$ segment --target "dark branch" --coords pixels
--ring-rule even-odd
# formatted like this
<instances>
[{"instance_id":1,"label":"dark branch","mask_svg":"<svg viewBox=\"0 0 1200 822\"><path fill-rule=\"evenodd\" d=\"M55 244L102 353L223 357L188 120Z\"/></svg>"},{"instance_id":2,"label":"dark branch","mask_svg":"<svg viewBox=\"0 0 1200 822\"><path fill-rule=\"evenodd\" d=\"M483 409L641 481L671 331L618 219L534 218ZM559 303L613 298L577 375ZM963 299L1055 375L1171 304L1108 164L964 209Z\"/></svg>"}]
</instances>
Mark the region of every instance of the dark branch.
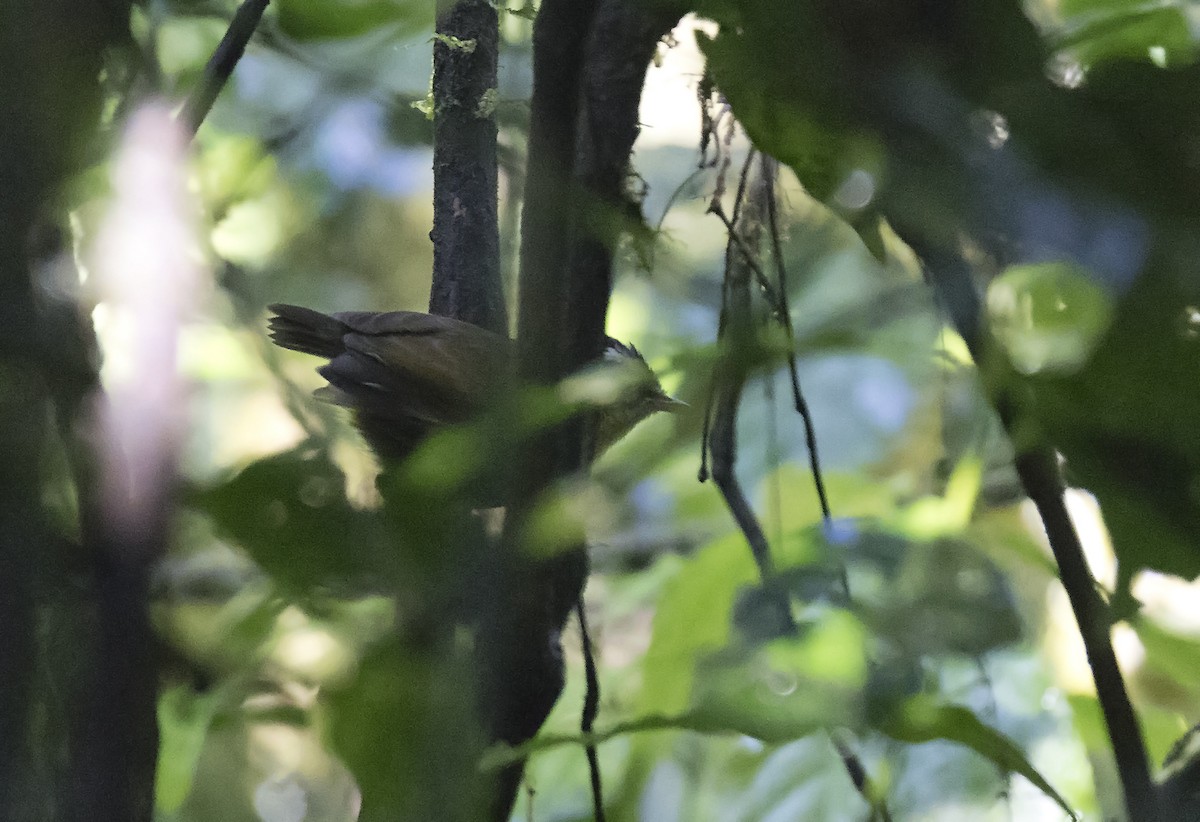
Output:
<instances>
[{"instance_id":1,"label":"dark branch","mask_svg":"<svg viewBox=\"0 0 1200 822\"><path fill-rule=\"evenodd\" d=\"M181 116L190 134L195 134L207 116L241 58L250 39L256 30L270 0L245 0L236 13L225 35L207 64L201 84L195 89L185 104Z\"/></svg>"},{"instance_id":2,"label":"dark branch","mask_svg":"<svg viewBox=\"0 0 1200 822\"><path fill-rule=\"evenodd\" d=\"M682 15L662 8L648 14L643 4L621 0L604 0L596 13L581 78L583 108L575 155L574 184L582 204L577 207L577 231L570 257L572 292L568 308L575 332L575 362L584 363L598 359L605 346L605 318L612 285L614 255L622 234L643 222L639 208L627 196L626 185L630 170L630 156L639 131L637 117L646 73L658 43ZM576 605L581 630L587 687L580 731L586 736L592 732L600 701L599 684L582 599ZM598 758L594 744L586 746L596 822L604 822L604 804ZM592 446L583 442L583 461L590 461Z\"/></svg>"},{"instance_id":3,"label":"dark branch","mask_svg":"<svg viewBox=\"0 0 1200 822\"><path fill-rule=\"evenodd\" d=\"M576 605L576 612L581 634L582 654L585 662L586 694L581 716L580 730L584 738L589 740L585 747L589 768L589 775L592 793L594 822L605 822L605 816L601 775L596 745L590 738L594 730L595 720L598 716L600 696L598 674L586 614L586 609L581 596Z\"/></svg>"},{"instance_id":4,"label":"dark branch","mask_svg":"<svg viewBox=\"0 0 1200 822\"><path fill-rule=\"evenodd\" d=\"M604 324L613 275L613 258L621 236L643 223L639 205L629 197L630 156L639 131L638 110L646 74L660 39L678 22L682 12L665 4L611 0L602 0L589 41L581 80L583 101L574 170L578 227L571 254L571 319L577 323L575 360L582 364L601 356L605 345Z\"/></svg>"},{"instance_id":5,"label":"dark branch","mask_svg":"<svg viewBox=\"0 0 1200 822\"><path fill-rule=\"evenodd\" d=\"M584 545L573 547L548 560L525 556L521 538L526 519L538 495L557 478L577 469L582 462L582 427L577 423L545 432L521 452L513 468L513 495L496 563L495 578L478 642L486 726L491 739L515 745L530 739L536 733L560 694L564 675L559 634L584 585L588 566ZM570 184L576 140L583 53L597 6L596 0L544 0L534 25L534 77L524 209L522 219L518 354L518 371L525 384L554 384L578 367L567 307L572 291L567 271L574 200ZM499 773L492 795L490 819L507 820L516 798L524 766L518 762Z\"/></svg>"},{"instance_id":6,"label":"dark branch","mask_svg":"<svg viewBox=\"0 0 1200 822\"><path fill-rule=\"evenodd\" d=\"M1061 579L1077 621L1112 744L1117 768L1125 790L1125 801L1130 820L1137 822L1153 822L1159 818L1157 790L1152 780L1140 727L1129 697L1111 642L1112 616L1107 604L1101 597L1088 567L1078 535L1071 521L1063 499L1064 488L1054 451L1046 446L1038 446L1019 454L1014 462L1025 492L1034 503L1044 524ZM1008 430L1012 431L1013 417L1002 408L1001 415Z\"/></svg>"},{"instance_id":7,"label":"dark branch","mask_svg":"<svg viewBox=\"0 0 1200 822\"><path fill-rule=\"evenodd\" d=\"M1154 822L1159 819L1158 793L1151 777L1143 737L1120 670L1111 641L1112 614L1106 602L1101 597L1088 567L1079 537L1069 517L1063 500L1064 486L1053 445L1042 441L1031 442L1023 433L1024 448L1017 456L1014 464L1026 494L1038 509L1085 647L1123 788L1128 818L1137 822ZM990 347L987 332L980 320L982 312L979 296L971 280L970 266L959 254L922 241L921 234L896 221L897 232L914 249L925 265L927 277L979 367L986 367ZM1007 432L1012 440L1020 419L1013 398L996 389L991 399ZM985 381L985 385L996 385L995 381Z\"/></svg>"}]
</instances>

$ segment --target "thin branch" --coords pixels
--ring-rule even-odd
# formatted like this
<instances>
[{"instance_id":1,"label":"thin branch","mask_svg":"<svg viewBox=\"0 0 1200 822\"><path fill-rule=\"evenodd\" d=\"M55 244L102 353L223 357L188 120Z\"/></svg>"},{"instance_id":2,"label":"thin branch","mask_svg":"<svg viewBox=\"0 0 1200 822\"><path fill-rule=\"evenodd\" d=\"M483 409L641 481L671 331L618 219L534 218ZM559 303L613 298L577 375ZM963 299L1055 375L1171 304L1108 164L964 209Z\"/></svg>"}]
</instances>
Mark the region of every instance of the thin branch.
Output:
<instances>
[{"instance_id":1,"label":"thin branch","mask_svg":"<svg viewBox=\"0 0 1200 822\"><path fill-rule=\"evenodd\" d=\"M1127 813L1131 822L1155 822L1160 819L1158 793L1152 779L1143 737L1111 642L1112 612L1101 597L1086 562L1079 536L1067 512L1063 497L1065 489L1054 449L1048 442L1033 442L1015 457L1015 466L1025 492L1039 512L1085 648L1123 789ZM903 220L895 220L893 227L921 258L927 278L978 366L985 366L990 345L978 293L972 284L969 264L957 253L926 242L917 228L910 229ZM1020 420L1011 397L994 390L991 399L1011 440Z\"/></svg>"},{"instance_id":2,"label":"thin branch","mask_svg":"<svg viewBox=\"0 0 1200 822\"><path fill-rule=\"evenodd\" d=\"M1118 773L1124 786L1126 806L1131 822L1152 822L1160 818L1157 791L1150 774L1147 756L1140 727L1129 697L1111 642L1112 617L1108 605L1101 597L1087 563L1078 534L1069 516L1063 497L1065 491L1054 450L1042 445L1021 453L1015 459L1016 469L1027 494L1034 503L1043 522L1059 571L1059 575L1075 615L1112 745ZM1003 409L1000 415L1011 433L1013 419Z\"/></svg>"},{"instance_id":3,"label":"thin branch","mask_svg":"<svg viewBox=\"0 0 1200 822\"><path fill-rule=\"evenodd\" d=\"M185 104L181 116L190 136L194 135L206 118L220 93L225 86L241 58L263 15L271 0L245 0L236 13L225 35L207 64L201 83L193 92Z\"/></svg>"},{"instance_id":4,"label":"thin branch","mask_svg":"<svg viewBox=\"0 0 1200 822\"><path fill-rule=\"evenodd\" d=\"M886 804L877 794L869 775L860 759L846 740L836 733L830 732L828 736L839 756L853 784L858 792L871 807L872 819L882 822L891 822L892 817Z\"/></svg>"},{"instance_id":5,"label":"thin branch","mask_svg":"<svg viewBox=\"0 0 1200 822\"><path fill-rule=\"evenodd\" d=\"M724 349L714 388L714 412L707 441L712 457L712 476L747 542L764 581L775 575L768 542L736 476L736 427L738 410L756 343L753 322L750 285L751 273L758 264L749 243L757 243L761 233L762 220L760 192L749 183L749 170L756 155L753 151L744 164L735 201L734 220L722 217L727 226L726 267L722 316L719 333ZM737 230L744 224L747 239ZM714 208L720 210L720 202L714 197Z\"/></svg>"},{"instance_id":6,"label":"thin branch","mask_svg":"<svg viewBox=\"0 0 1200 822\"><path fill-rule=\"evenodd\" d=\"M586 609L582 597L576 602L576 612L581 634L582 651L585 664L586 690L580 725L581 733L586 740L585 749L588 763L593 805L594 822L605 822L605 815L601 775L596 745L592 738L595 722L598 715L600 696L598 674L586 614Z\"/></svg>"},{"instance_id":7,"label":"thin branch","mask_svg":"<svg viewBox=\"0 0 1200 822\"><path fill-rule=\"evenodd\" d=\"M777 314L788 336L788 363L795 410L799 413L803 421L811 471L818 496L824 521L828 525L832 518L817 446L814 421L799 382L795 349L795 338L791 319L786 271L779 226L776 183L778 168L777 161L764 155L764 175L768 189L767 195L768 231L772 246L772 254L776 269L778 292Z\"/></svg>"},{"instance_id":8,"label":"thin branch","mask_svg":"<svg viewBox=\"0 0 1200 822\"><path fill-rule=\"evenodd\" d=\"M766 295L769 303L776 307L780 304L780 299L773 284L769 281L756 255L748 246L745 240L735 228L734 219L729 217L725 212L720 202L714 199L710 206L708 211L718 217L725 226L727 230L729 238L742 256L743 261L754 275L756 282Z\"/></svg>"},{"instance_id":9,"label":"thin branch","mask_svg":"<svg viewBox=\"0 0 1200 822\"><path fill-rule=\"evenodd\" d=\"M709 461L715 417L719 413L717 398L722 390L733 387L724 385L728 357L722 357L707 396L701 434L701 463L698 475L699 482L705 482L709 476ZM724 256L725 275L722 285L722 301L718 323L718 341L724 340L730 320L731 308L731 268L739 258L743 262L747 259L744 254L740 258L734 255L734 236L730 229ZM752 146L741 169L733 206L733 214L727 225L735 225L740 218L749 180L749 175L756 152ZM727 148L719 168L710 205L719 204L725 190L725 180L731 161ZM732 140L732 124L728 134L728 140ZM714 457L713 472L717 468ZM733 409L736 415L736 402ZM737 390L740 395L740 385Z\"/></svg>"},{"instance_id":10,"label":"thin branch","mask_svg":"<svg viewBox=\"0 0 1200 822\"><path fill-rule=\"evenodd\" d=\"M768 230L776 272L778 292L777 317L784 327L788 338L788 363L794 406L803 421L812 477L818 497L824 524L828 527L833 521L819 456L814 422L799 381L789 301L788 280L782 245L778 211L778 161L764 154L763 163L763 174L766 191ZM871 805L873 817L885 822L890 822L891 816L885 800L875 788L864 764L848 740L831 731L830 737L848 774L859 793ZM839 562L840 582L848 601L850 597L849 578L845 562Z\"/></svg>"}]
</instances>

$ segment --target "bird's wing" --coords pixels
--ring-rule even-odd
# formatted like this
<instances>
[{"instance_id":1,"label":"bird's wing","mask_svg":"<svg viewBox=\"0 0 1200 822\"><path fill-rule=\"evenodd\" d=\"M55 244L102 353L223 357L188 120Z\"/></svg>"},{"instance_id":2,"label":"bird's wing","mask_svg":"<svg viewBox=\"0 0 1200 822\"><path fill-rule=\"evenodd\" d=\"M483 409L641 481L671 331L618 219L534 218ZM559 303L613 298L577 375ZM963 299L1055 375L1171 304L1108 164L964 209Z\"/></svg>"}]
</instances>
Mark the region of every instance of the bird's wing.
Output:
<instances>
[{"instance_id":1,"label":"bird's wing","mask_svg":"<svg viewBox=\"0 0 1200 822\"><path fill-rule=\"evenodd\" d=\"M452 319L419 312L404 311L382 312L355 311L335 313L331 316L352 331L368 336L407 335L430 335L447 331L463 330L467 333L491 334L475 326Z\"/></svg>"}]
</instances>

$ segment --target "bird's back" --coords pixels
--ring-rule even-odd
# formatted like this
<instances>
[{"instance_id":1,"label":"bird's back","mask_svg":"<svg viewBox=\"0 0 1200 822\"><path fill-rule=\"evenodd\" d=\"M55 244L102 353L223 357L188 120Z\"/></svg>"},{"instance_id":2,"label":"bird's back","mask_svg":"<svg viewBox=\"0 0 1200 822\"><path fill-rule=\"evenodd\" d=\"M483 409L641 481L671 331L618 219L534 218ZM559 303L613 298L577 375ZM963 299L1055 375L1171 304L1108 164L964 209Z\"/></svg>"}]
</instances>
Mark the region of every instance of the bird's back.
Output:
<instances>
[{"instance_id":1,"label":"bird's back","mask_svg":"<svg viewBox=\"0 0 1200 822\"><path fill-rule=\"evenodd\" d=\"M268 321L273 342L283 347L326 358L329 362L317 370L330 384L317 395L354 411L357 425L374 450L384 459L397 460L406 457L437 426L465 421L484 409L511 371L511 343L506 338L461 321L417 312L346 312L329 315L299 306L276 304L269 308L276 315Z\"/></svg>"}]
</instances>

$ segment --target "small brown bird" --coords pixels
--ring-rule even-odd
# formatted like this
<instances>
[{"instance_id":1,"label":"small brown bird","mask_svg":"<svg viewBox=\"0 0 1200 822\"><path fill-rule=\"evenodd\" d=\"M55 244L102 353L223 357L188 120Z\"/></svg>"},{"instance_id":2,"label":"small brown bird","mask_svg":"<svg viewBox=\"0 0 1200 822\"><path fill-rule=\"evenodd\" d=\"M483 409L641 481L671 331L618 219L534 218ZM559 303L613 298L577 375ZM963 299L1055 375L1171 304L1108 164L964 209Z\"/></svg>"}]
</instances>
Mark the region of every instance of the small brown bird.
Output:
<instances>
[{"instance_id":1,"label":"small brown bird","mask_svg":"<svg viewBox=\"0 0 1200 822\"><path fill-rule=\"evenodd\" d=\"M318 397L353 410L357 425L371 447L384 461L402 460L440 426L465 422L487 408L514 376L514 345L509 339L473 325L445 317L416 312L345 312L328 315L300 306L274 304L269 322L271 338L279 346L329 359L318 371L330 384L317 392ZM605 359L632 364L643 371L619 399L600 410L595 434L598 454L655 411L676 409L687 405L667 395L637 349L609 338Z\"/></svg>"}]
</instances>

